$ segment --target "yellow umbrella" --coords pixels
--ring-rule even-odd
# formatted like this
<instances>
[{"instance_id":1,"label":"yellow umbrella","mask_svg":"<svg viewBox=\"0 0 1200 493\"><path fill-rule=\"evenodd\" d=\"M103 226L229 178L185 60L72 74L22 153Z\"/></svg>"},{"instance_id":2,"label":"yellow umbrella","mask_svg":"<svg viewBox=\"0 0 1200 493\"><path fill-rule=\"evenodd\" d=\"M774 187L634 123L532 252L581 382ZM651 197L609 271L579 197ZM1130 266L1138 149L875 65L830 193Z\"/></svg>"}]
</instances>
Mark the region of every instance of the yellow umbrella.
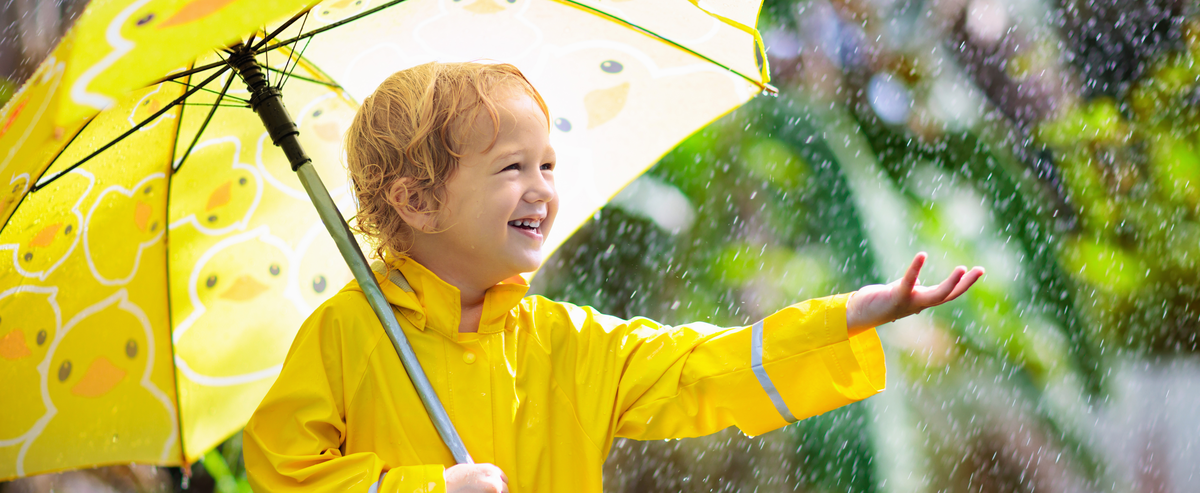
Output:
<instances>
[{"instance_id":1,"label":"yellow umbrella","mask_svg":"<svg viewBox=\"0 0 1200 493\"><path fill-rule=\"evenodd\" d=\"M114 104L83 123L28 117L26 107L64 105L63 85L65 41L0 115L0 159L11 155L22 176L0 166L0 178L14 185L3 199L13 212L0 234L0 392L9 404L0 423L0 479L78 467L127 462L174 464L192 461L239 429L272 383L300 320L352 277L310 200L327 201L324 213L336 225L334 206L352 214L353 206L341 160L341 136L359 101L392 72L427 61L497 60L517 64L543 94L553 114L552 141L560 157L556 180L564 200L547 248L552 250L607 200L683 138L767 88L765 57L754 25L759 1L705 3L705 9L686 3L525 0L416 0L382 3L365 0L338 0L322 3L225 51L195 54L229 41L228 34L192 33L192 62L127 68L111 93ZM268 86L279 87L299 133L269 117ZM141 13L140 2L104 2L107 11ZM258 92L254 97L229 69L232 65ZM293 174L288 163L303 164L301 146L313 160ZM251 104L274 131L265 131ZM271 148L274 141L283 144L288 155ZM130 91L155 77L161 82Z\"/></svg>"}]
</instances>

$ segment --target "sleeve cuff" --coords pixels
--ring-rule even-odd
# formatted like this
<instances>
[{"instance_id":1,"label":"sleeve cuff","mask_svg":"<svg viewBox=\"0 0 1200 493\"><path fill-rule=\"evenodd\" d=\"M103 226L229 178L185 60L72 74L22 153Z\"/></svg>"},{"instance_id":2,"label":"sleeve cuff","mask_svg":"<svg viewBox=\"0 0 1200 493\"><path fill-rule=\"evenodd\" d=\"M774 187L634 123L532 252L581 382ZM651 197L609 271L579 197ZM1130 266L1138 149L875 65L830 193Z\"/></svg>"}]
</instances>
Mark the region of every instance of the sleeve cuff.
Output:
<instances>
[{"instance_id":1,"label":"sleeve cuff","mask_svg":"<svg viewBox=\"0 0 1200 493\"><path fill-rule=\"evenodd\" d=\"M883 390L886 382L886 370L881 342L874 327L849 338L845 318L846 303L849 293L800 303L782 310L764 320L763 367L794 419L804 419L871 396Z\"/></svg>"}]
</instances>

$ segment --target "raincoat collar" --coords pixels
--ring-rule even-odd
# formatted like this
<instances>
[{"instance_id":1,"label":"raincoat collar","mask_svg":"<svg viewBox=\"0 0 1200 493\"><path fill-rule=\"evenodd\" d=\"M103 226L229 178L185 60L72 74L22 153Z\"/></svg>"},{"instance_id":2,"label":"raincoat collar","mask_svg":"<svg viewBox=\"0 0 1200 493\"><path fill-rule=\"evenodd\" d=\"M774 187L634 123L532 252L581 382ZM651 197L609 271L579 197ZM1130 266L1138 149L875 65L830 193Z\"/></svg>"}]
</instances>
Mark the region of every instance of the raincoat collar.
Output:
<instances>
[{"instance_id":1,"label":"raincoat collar","mask_svg":"<svg viewBox=\"0 0 1200 493\"><path fill-rule=\"evenodd\" d=\"M385 297L417 330L431 329L452 340L457 340L461 314L460 289L444 281L431 271L409 257L387 258L387 263L375 262L372 266ZM490 288L486 292L478 334L484 335L514 329L517 319L512 311L530 288L526 281L517 275Z\"/></svg>"}]
</instances>

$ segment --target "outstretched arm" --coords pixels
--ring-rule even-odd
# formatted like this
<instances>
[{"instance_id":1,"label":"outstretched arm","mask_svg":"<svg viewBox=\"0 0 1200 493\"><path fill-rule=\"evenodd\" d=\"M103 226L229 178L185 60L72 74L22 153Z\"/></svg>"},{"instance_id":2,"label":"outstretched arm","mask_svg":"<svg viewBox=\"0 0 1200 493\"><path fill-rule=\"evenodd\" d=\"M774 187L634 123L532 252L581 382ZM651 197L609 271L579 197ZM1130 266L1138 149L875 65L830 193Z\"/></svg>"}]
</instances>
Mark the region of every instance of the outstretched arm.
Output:
<instances>
[{"instance_id":1,"label":"outstretched arm","mask_svg":"<svg viewBox=\"0 0 1200 493\"><path fill-rule=\"evenodd\" d=\"M918 276L927 257L927 253L921 252L916 255L903 278L888 284L868 285L855 292L847 303L846 315L848 332L852 336L866 330L919 312L925 309L953 300L968 290L984 273L984 268L976 266L968 271L965 266L959 266L940 284L931 287L919 286Z\"/></svg>"}]
</instances>

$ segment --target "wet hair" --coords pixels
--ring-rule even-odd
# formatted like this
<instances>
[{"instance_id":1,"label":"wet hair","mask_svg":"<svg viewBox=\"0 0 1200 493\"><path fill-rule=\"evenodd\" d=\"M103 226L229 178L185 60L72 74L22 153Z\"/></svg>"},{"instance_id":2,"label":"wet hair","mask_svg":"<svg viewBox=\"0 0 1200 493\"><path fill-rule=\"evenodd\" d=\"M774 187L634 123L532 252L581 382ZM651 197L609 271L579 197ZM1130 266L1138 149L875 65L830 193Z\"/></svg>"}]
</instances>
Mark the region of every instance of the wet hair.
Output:
<instances>
[{"instance_id":1,"label":"wet hair","mask_svg":"<svg viewBox=\"0 0 1200 493\"><path fill-rule=\"evenodd\" d=\"M488 152L497 140L500 131L496 97L504 98L512 90L521 90L535 101L545 114L549 129L549 114L544 100L517 68L508 64L474 63L434 63L414 67L392 74L362 103L345 137L348 168L359 208L353 227L368 238L375 256L405 255L412 244L415 232L398 214L396 207L423 214L437 214L443 203L445 185L458 168L459 159L465 155L463 144L481 111L486 111L492 122L493 134L491 142L483 152ZM388 195L395 182L408 178L407 203L397 203Z\"/></svg>"}]
</instances>

